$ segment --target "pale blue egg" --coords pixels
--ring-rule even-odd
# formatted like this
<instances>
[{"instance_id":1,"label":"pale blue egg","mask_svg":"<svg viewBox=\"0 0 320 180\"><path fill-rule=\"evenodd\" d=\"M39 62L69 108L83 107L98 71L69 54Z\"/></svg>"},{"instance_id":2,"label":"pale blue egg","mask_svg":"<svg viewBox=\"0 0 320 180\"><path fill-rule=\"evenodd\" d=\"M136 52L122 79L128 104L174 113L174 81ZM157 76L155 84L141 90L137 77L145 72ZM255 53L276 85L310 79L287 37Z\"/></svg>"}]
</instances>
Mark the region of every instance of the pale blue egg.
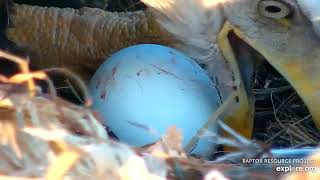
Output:
<instances>
[{"instance_id":1,"label":"pale blue egg","mask_svg":"<svg viewBox=\"0 0 320 180\"><path fill-rule=\"evenodd\" d=\"M195 61L174 49L160 45L146 44L129 47L121 50L110 57L100 66L91 80L89 86L89 90L93 100L93 109L101 114L106 123L119 139L123 142L136 146L140 146L152 143L159 139L164 132L172 125L180 129L183 133L183 145L186 146L191 139L213 114L220 105L220 99L218 91L206 73ZM197 144L192 153L199 154L207 153L214 142L210 142L210 137L200 139ZM209 129L216 132L216 124Z\"/></svg>"}]
</instances>

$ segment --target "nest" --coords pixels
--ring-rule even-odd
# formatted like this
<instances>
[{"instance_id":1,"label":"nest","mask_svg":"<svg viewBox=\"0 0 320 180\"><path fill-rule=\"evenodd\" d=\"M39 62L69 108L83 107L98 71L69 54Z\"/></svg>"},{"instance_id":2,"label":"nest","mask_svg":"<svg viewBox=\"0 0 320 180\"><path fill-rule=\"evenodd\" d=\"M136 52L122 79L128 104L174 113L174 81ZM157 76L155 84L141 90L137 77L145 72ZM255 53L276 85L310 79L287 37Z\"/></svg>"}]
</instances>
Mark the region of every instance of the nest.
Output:
<instances>
[{"instance_id":1,"label":"nest","mask_svg":"<svg viewBox=\"0 0 320 180\"><path fill-rule=\"evenodd\" d=\"M145 162L142 157L138 156L134 150L126 145L115 142L108 138L105 129L90 110L86 107L77 106L63 100L55 95L52 85L45 72L30 72L28 66L27 60L6 53L1 51L0 56L13 61L17 63L20 68L21 72L11 77L0 76L0 109L1 113L0 120L0 150L1 154L0 161L0 179L21 178L36 179L40 178L49 179L60 179L64 178L75 179L106 179L128 179L128 177L136 179L161 179L161 176L165 175L166 170L160 167L159 171L163 174L157 175L150 173ZM42 79L47 81L51 90L49 95L42 93L40 88L35 85L34 79Z\"/></svg>"},{"instance_id":2,"label":"nest","mask_svg":"<svg viewBox=\"0 0 320 180\"><path fill-rule=\"evenodd\" d=\"M233 146L239 148L239 150L221 157L214 161L206 161L186 156L182 147L182 137L178 130L173 127L156 143L142 148L136 148L114 141L108 137L105 127L101 124L97 115L89 109L90 99L85 99L85 106L74 105L56 96L54 85L44 71L30 72L28 65L28 60L0 51L0 57L5 58L18 64L20 72L10 77L0 76L0 154L0 179L107 179L122 180L135 179L139 180L160 179L218 179L225 180L229 178L236 179L272 179L279 178L281 174L275 174L269 164L258 168L247 164L239 164L226 163L230 160L236 162L244 158L260 158L268 151L258 144L244 138L220 121L218 123L222 129L232 135L235 139L228 139L216 136L217 143ZM282 179L296 179L303 176L305 178L314 177L319 178L320 173L303 172L298 174L290 174ZM43 93L41 88L36 85L35 79L45 80L50 88L49 93ZM320 158L317 154L311 157L317 162ZM320 167L320 163L315 163L313 167Z\"/></svg>"},{"instance_id":3,"label":"nest","mask_svg":"<svg viewBox=\"0 0 320 180\"><path fill-rule=\"evenodd\" d=\"M85 98L84 106L79 106L68 102L56 96L55 88L47 75L48 70L35 72L30 72L27 59L22 59L13 55L0 51L0 56L10 60L18 64L20 72L10 77L0 76L0 179L109 179L122 180L135 179L139 180L150 179L203 179L207 180L216 179L222 180L229 179L276 179L280 178L289 180L300 179L320 179L320 173L305 172L289 174L283 177L275 172L274 167L267 165L256 167L252 164L245 164L239 163L244 158L261 158L263 154L268 153L268 149L256 143L242 137L220 123L223 129L233 135L234 139L227 139L218 136L213 138L219 143L236 147L237 151L220 157L214 161L206 161L187 156L184 152L181 145L181 134L174 128L170 128L163 138L154 144L141 148L132 147L112 140L108 136L104 126L100 123L99 116L90 110L90 98ZM257 124L255 132L255 138L280 147L288 147L302 145L301 142L308 142L307 146L317 144L320 136L313 125L309 114L300 101L299 109L301 114L291 115L292 110L296 112L297 107L292 101L293 97L297 97L290 86L274 72L267 74L263 69L258 72L258 77L256 81L257 115L256 120ZM129 1L110 1L108 9L114 11L144 9L143 4L136 5L140 1L135 0ZM35 79L45 80L49 87L49 93L44 93L41 88L36 85ZM312 167L320 167L320 153L309 157L316 162ZM57 72L67 73L82 85L81 81L67 71L60 69L51 69ZM87 97L85 87L81 86L85 97ZM288 92L293 93L293 95L288 96ZM271 122L266 124L260 122Z\"/></svg>"},{"instance_id":4,"label":"nest","mask_svg":"<svg viewBox=\"0 0 320 180\"><path fill-rule=\"evenodd\" d=\"M308 110L308 109L296 92L283 76L281 76L270 64L266 63L258 69L254 92L255 92L256 106L255 118L254 137L255 139L259 139L267 144L271 144L274 148L286 148L312 146L313 147L317 146L320 139L319 131L316 127Z\"/></svg>"}]
</instances>

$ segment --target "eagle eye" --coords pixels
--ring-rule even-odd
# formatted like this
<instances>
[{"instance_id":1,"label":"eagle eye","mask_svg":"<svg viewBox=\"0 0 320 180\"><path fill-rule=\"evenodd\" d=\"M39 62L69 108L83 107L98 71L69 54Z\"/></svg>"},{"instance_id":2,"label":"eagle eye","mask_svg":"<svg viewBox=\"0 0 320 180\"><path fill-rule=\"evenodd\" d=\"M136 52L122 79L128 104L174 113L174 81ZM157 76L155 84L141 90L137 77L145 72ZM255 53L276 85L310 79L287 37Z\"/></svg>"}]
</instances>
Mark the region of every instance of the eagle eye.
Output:
<instances>
[{"instance_id":1,"label":"eagle eye","mask_svg":"<svg viewBox=\"0 0 320 180\"><path fill-rule=\"evenodd\" d=\"M258 5L258 10L261 15L265 17L277 19L280 19L289 17L292 13L291 8L289 4L281 1L279 0L261 0Z\"/></svg>"}]
</instances>

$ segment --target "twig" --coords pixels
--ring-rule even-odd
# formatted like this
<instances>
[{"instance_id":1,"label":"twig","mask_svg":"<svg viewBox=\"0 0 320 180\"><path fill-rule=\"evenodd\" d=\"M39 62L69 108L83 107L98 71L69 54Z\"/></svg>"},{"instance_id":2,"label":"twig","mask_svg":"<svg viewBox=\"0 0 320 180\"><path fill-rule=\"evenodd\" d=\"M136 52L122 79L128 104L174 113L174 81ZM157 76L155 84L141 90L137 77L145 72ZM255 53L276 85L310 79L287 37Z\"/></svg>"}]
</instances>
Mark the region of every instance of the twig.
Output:
<instances>
[{"instance_id":1,"label":"twig","mask_svg":"<svg viewBox=\"0 0 320 180\"><path fill-rule=\"evenodd\" d=\"M78 86L83 94L84 98L84 105L87 107L91 106L92 102L92 101L90 97L89 93L85 84L79 76L78 76L74 73L64 68L48 68L43 71L61 74L67 77ZM70 88L75 92L77 92L76 91L71 84ZM74 94L77 95L77 93ZM79 97L81 100L80 96Z\"/></svg>"}]
</instances>

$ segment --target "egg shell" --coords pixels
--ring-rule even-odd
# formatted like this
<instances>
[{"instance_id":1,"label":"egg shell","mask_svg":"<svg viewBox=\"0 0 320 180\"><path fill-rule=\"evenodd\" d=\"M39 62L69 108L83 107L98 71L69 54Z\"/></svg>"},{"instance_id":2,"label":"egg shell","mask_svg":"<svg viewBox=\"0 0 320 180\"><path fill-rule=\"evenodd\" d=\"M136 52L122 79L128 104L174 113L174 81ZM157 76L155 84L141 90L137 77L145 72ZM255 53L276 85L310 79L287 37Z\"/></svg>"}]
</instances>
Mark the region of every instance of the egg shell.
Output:
<instances>
[{"instance_id":1,"label":"egg shell","mask_svg":"<svg viewBox=\"0 0 320 180\"><path fill-rule=\"evenodd\" d=\"M107 125L118 138L123 142L136 146L141 146L155 142L163 135L170 126L176 126L183 134L183 145L186 146L191 139L213 114L220 105L220 99L218 91L206 73L195 61L174 49L160 45L148 44L142 44L133 46L120 50L105 61L96 72L89 84L89 91L92 96L93 102L93 109L101 114ZM203 137L198 142L192 153L200 155L206 154L214 146L214 142L210 141L210 137ZM217 132L216 124L209 128L209 131Z\"/></svg>"}]
</instances>

